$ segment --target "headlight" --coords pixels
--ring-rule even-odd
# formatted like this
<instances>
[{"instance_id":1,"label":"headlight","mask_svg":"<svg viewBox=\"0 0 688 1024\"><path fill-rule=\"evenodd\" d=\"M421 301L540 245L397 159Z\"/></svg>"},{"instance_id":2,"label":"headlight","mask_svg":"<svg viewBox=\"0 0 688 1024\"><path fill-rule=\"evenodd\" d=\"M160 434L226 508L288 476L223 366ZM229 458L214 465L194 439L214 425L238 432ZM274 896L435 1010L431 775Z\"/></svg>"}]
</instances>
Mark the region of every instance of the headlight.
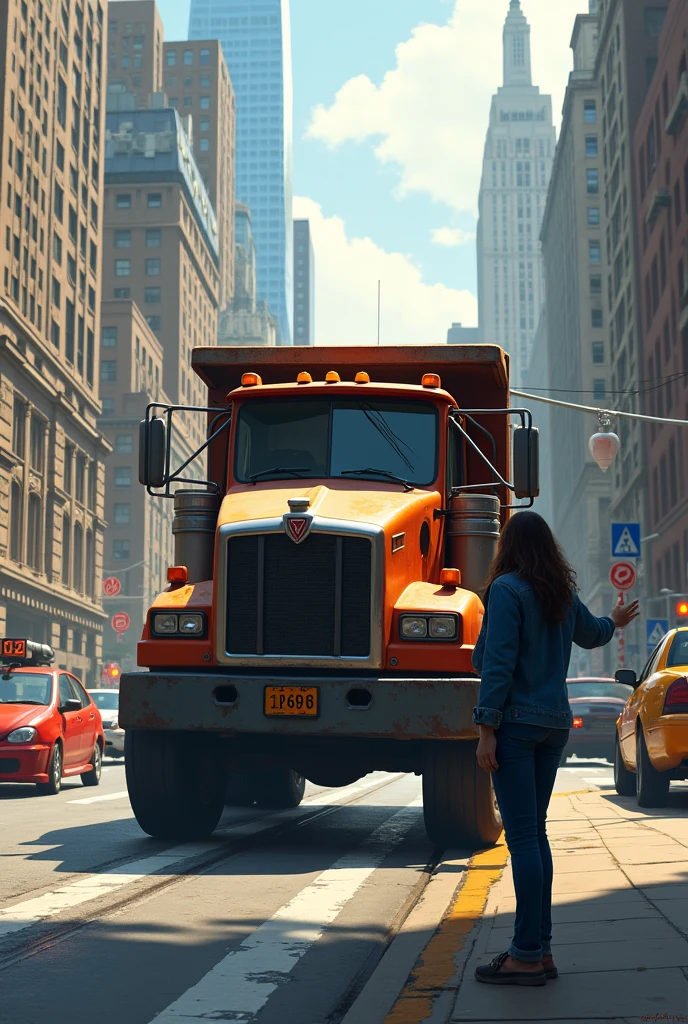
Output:
<instances>
[{"instance_id":1,"label":"headlight","mask_svg":"<svg viewBox=\"0 0 688 1024\"><path fill-rule=\"evenodd\" d=\"M439 639L455 639L457 632L457 621L455 617L451 616L432 616L429 620L429 633L431 637Z\"/></svg>"},{"instance_id":2,"label":"headlight","mask_svg":"<svg viewBox=\"0 0 688 1024\"><path fill-rule=\"evenodd\" d=\"M203 633L204 623L203 616L199 614L184 614L179 616L179 624L178 631L184 635L197 635Z\"/></svg>"},{"instance_id":3,"label":"headlight","mask_svg":"<svg viewBox=\"0 0 688 1024\"><path fill-rule=\"evenodd\" d=\"M402 618L401 623L401 634L403 638L412 639L417 639L426 638L428 631L428 626L427 619L419 617L413 617L407 616Z\"/></svg>"},{"instance_id":4,"label":"headlight","mask_svg":"<svg viewBox=\"0 0 688 1024\"><path fill-rule=\"evenodd\" d=\"M28 743L33 741L37 734L37 730L32 727L21 727L10 733L7 737L7 741L11 743Z\"/></svg>"},{"instance_id":5,"label":"headlight","mask_svg":"<svg viewBox=\"0 0 688 1024\"><path fill-rule=\"evenodd\" d=\"M178 628L179 616L175 614L165 613L158 613L153 615L153 629L156 634L173 634L178 632Z\"/></svg>"}]
</instances>

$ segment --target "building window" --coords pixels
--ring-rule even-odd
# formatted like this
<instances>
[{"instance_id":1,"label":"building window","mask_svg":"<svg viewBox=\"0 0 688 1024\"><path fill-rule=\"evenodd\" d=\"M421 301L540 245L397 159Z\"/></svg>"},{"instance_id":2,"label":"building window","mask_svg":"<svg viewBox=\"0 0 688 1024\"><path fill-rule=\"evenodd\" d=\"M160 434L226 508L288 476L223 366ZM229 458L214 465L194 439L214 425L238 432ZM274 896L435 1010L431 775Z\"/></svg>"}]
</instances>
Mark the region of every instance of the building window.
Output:
<instances>
[{"instance_id":1,"label":"building window","mask_svg":"<svg viewBox=\"0 0 688 1024\"><path fill-rule=\"evenodd\" d=\"M102 416L113 416L115 413L115 403L114 398L107 397L101 399L102 409Z\"/></svg>"},{"instance_id":2,"label":"building window","mask_svg":"<svg viewBox=\"0 0 688 1024\"><path fill-rule=\"evenodd\" d=\"M594 207L589 207L587 213L587 220L588 226L595 227L600 226L600 208Z\"/></svg>"},{"instance_id":3,"label":"building window","mask_svg":"<svg viewBox=\"0 0 688 1024\"><path fill-rule=\"evenodd\" d=\"M602 277L599 275L590 275L590 293L593 295L600 295L602 292Z\"/></svg>"},{"instance_id":4,"label":"building window","mask_svg":"<svg viewBox=\"0 0 688 1024\"><path fill-rule=\"evenodd\" d=\"M200 100L200 108L203 110L210 110L210 97L206 96L202 96Z\"/></svg>"},{"instance_id":5,"label":"building window","mask_svg":"<svg viewBox=\"0 0 688 1024\"><path fill-rule=\"evenodd\" d=\"M148 208L160 208L162 205L162 195L159 193L149 193L147 197L147 202Z\"/></svg>"},{"instance_id":6,"label":"building window","mask_svg":"<svg viewBox=\"0 0 688 1024\"><path fill-rule=\"evenodd\" d=\"M168 67L172 67L176 66L176 61L177 55L176 50L168 50L166 54L166 64Z\"/></svg>"},{"instance_id":7,"label":"building window","mask_svg":"<svg viewBox=\"0 0 688 1024\"><path fill-rule=\"evenodd\" d=\"M115 261L115 276L120 277L126 277L130 276L130 259L119 259Z\"/></svg>"},{"instance_id":8,"label":"building window","mask_svg":"<svg viewBox=\"0 0 688 1024\"><path fill-rule=\"evenodd\" d=\"M587 181L587 194L599 194L599 171L596 169L588 169L586 173Z\"/></svg>"},{"instance_id":9,"label":"building window","mask_svg":"<svg viewBox=\"0 0 688 1024\"><path fill-rule=\"evenodd\" d=\"M199 142L199 148L200 152L209 152L209 138L201 138Z\"/></svg>"},{"instance_id":10,"label":"building window","mask_svg":"<svg viewBox=\"0 0 688 1024\"><path fill-rule=\"evenodd\" d=\"M114 360L102 360L100 366L100 378L101 382L115 382L117 379L117 362Z\"/></svg>"},{"instance_id":11,"label":"building window","mask_svg":"<svg viewBox=\"0 0 688 1024\"><path fill-rule=\"evenodd\" d=\"M210 123L208 118L201 118L199 122L199 129L201 132L205 132L209 131Z\"/></svg>"},{"instance_id":12,"label":"building window","mask_svg":"<svg viewBox=\"0 0 688 1024\"><path fill-rule=\"evenodd\" d=\"M117 346L118 334L118 330L117 326L103 326L101 334L101 343L103 348L113 348Z\"/></svg>"},{"instance_id":13,"label":"building window","mask_svg":"<svg viewBox=\"0 0 688 1024\"><path fill-rule=\"evenodd\" d=\"M200 88L211 88L211 79L210 75L200 75Z\"/></svg>"},{"instance_id":14,"label":"building window","mask_svg":"<svg viewBox=\"0 0 688 1024\"><path fill-rule=\"evenodd\" d=\"M115 440L115 452L118 454L128 454L133 453L133 435L129 434L117 434Z\"/></svg>"},{"instance_id":15,"label":"building window","mask_svg":"<svg viewBox=\"0 0 688 1024\"><path fill-rule=\"evenodd\" d=\"M160 247L161 243L161 231L158 229L148 229L146 232L146 247Z\"/></svg>"},{"instance_id":16,"label":"building window","mask_svg":"<svg viewBox=\"0 0 688 1024\"><path fill-rule=\"evenodd\" d=\"M130 299L130 288L114 288L113 294L115 299Z\"/></svg>"},{"instance_id":17,"label":"building window","mask_svg":"<svg viewBox=\"0 0 688 1024\"><path fill-rule=\"evenodd\" d=\"M114 515L113 519L114 525L129 525L131 522L131 507L130 503L114 503Z\"/></svg>"},{"instance_id":18,"label":"building window","mask_svg":"<svg viewBox=\"0 0 688 1024\"><path fill-rule=\"evenodd\" d=\"M21 553L23 498L22 490L18 482L13 481L11 487L11 522L10 545L10 555L11 559L18 562L21 561Z\"/></svg>"},{"instance_id":19,"label":"building window","mask_svg":"<svg viewBox=\"0 0 688 1024\"><path fill-rule=\"evenodd\" d=\"M161 317L156 315L152 315L145 318L148 325L152 330L156 332L160 330L161 326Z\"/></svg>"},{"instance_id":20,"label":"building window","mask_svg":"<svg viewBox=\"0 0 688 1024\"><path fill-rule=\"evenodd\" d=\"M655 38L660 37L664 22L667 8L665 7L645 7L644 12L644 22L646 35Z\"/></svg>"},{"instance_id":21,"label":"building window","mask_svg":"<svg viewBox=\"0 0 688 1024\"><path fill-rule=\"evenodd\" d=\"M160 287L145 287L145 304L159 304L161 300L161 291Z\"/></svg>"},{"instance_id":22,"label":"building window","mask_svg":"<svg viewBox=\"0 0 688 1024\"><path fill-rule=\"evenodd\" d=\"M604 364L604 342L592 342L592 360L593 364Z\"/></svg>"},{"instance_id":23,"label":"building window","mask_svg":"<svg viewBox=\"0 0 688 1024\"><path fill-rule=\"evenodd\" d=\"M117 230L115 233L115 248L121 249L122 248L131 248L131 232L128 230Z\"/></svg>"},{"instance_id":24,"label":"building window","mask_svg":"<svg viewBox=\"0 0 688 1024\"><path fill-rule=\"evenodd\" d=\"M184 65L189 66L193 64L193 50L185 50L183 58Z\"/></svg>"},{"instance_id":25,"label":"building window","mask_svg":"<svg viewBox=\"0 0 688 1024\"><path fill-rule=\"evenodd\" d=\"M597 119L597 114L596 101L593 99L584 100L584 123L596 123Z\"/></svg>"},{"instance_id":26,"label":"building window","mask_svg":"<svg viewBox=\"0 0 688 1024\"><path fill-rule=\"evenodd\" d=\"M131 194L118 194L116 197L116 209L131 209Z\"/></svg>"},{"instance_id":27,"label":"building window","mask_svg":"<svg viewBox=\"0 0 688 1024\"><path fill-rule=\"evenodd\" d=\"M599 156L598 145L598 138L595 134L590 136L586 136L585 143L586 158L593 158Z\"/></svg>"},{"instance_id":28,"label":"building window","mask_svg":"<svg viewBox=\"0 0 688 1024\"><path fill-rule=\"evenodd\" d=\"M603 314L602 309L591 309L591 326L595 329L599 329L603 327Z\"/></svg>"},{"instance_id":29,"label":"building window","mask_svg":"<svg viewBox=\"0 0 688 1024\"><path fill-rule=\"evenodd\" d=\"M132 482L132 472L131 467L127 466L116 467L114 471L114 486L120 488L130 487Z\"/></svg>"},{"instance_id":30,"label":"building window","mask_svg":"<svg viewBox=\"0 0 688 1024\"><path fill-rule=\"evenodd\" d=\"M113 559L116 561L128 561L130 558L130 541L127 539L115 539L113 542Z\"/></svg>"},{"instance_id":31,"label":"building window","mask_svg":"<svg viewBox=\"0 0 688 1024\"><path fill-rule=\"evenodd\" d=\"M199 59L201 65L210 65L210 50L206 48L200 50Z\"/></svg>"},{"instance_id":32,"label":"building window","mask_svg":"<svg viewBox=\"0 0 688 1024\"><path fill-rule=\"evenodd\" d=\"M27 542L27 564L36 571L40 571L40 563L42 547L42 507L41 500L38 494L30 493L28 501Z\"/></svg>"},{"instance_id":33,"label":"building window","mask_svg":"<svg viewBox=\"0 0 688 1024\"><path fill-rule=\"evenodd\" d=\"M599 242L589 242L589 261L592 263L597 264L601 263L601 246Z\"/></svg>"},{"instance_id":34,"label":"building window","mask_svg":"<svg viewBox=\"0 0 688 1024\"><path fill-rule=\"evenodd\" d=\"M146 270L146 276L159 276L161 263L160 259L156 258L149 258L145 260Z\"/></svg>"},{"instance_id":35,"label":"building window","mask_svg":"<svg viewBox=\"0 0 688 1024\"><path fill-rule=\"evenodd\" d=\"M55 185L54 200L54 212L57 219L62 223L64 208L64 193L62 188L57 184Z\"/></svg>"},{"instance_id":36,"label":"building window","mask_svg":"<svg viewBox=\"0 0 688 1024\"><path fill-rule=\"evenodd\" d=\"M523 35L518 35L513 40L513 61L515 67L523 67L525 64L525 41Z\"/></svg>"},{"instance_id":37,"label":"building window","mask_svg":"<svg viewBox=\"0 0 688 1024\"><path fill-rule=\"evenodd\" d=\"M135 50L139 50L143 49L144 43L144 36L135 36L133 40L133 47Z\"/></svg>"},{"instance_id":38,"label":"building window","mask_svg":"<svg viewBox=\"0 0 688 1024\"><path fill-rule=\"evenodd\" d=\"M606 396L606 387L604 379L595 379L593 385L594 390L593 392L593 396L595 400L604 400Z\"/></svg>"},{"instance_id":39,"label":"building window","mask_svg":"<svg viewBox=\"0 0 688 1024\"><path fill-rule=\"evenodd\" d=\"M185 96L183 101L183 105L185 108L189 108L193 107L193 97L191 96Z\"/></svg>"}]
</instances>

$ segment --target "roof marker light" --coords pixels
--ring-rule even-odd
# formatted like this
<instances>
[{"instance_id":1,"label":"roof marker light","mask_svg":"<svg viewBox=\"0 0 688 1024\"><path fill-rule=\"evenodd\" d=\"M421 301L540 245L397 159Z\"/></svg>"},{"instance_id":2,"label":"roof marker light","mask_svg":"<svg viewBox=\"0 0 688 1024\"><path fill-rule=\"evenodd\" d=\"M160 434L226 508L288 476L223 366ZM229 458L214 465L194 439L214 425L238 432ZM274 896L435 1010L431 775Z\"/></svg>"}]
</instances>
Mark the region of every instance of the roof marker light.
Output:
<instances>
[{"instance_id":1,"label":"roof marker light","mask_svg":"<svg viewBox=\"0 0 688 1024\"><path fill-rule=\"evenodd\" d=\"M422 376L421 384L425 388L441 388L441 377L437 374L431 373L427 373Z\"/></svg>"},{"instance_id":2,"label":"roof marker light","mask_svg":"<svg viewBox=\"0 0 688 1024\"><path fill-rule=\"evenodd\" d=\"M355 384L366 384L370 383L370 377L368 373L364 371L360 371L356 373L355 380Z\"/></svg>"},{"instance_id":3,"label":"roof marker light","mask_svg":"<svg viewBox=\"0 0 688 1024\"><path fill-rule=\"evenodd\" d=\"M339 383L341 379L339 373L333 370L327 372L325 379L325 382L329 384L334 383Z\"/></svg>"},{"instance_id":4,"label":"roof marker light","mask_svg":"<svg viewBox=\"0 0 688 1024\"><path fill-rule=\"evenodd\" d=\"M297 380L297 384L307 384L312 383L312 378L311 374L305 371L303 371L298 373Z\"/></svg>"},{"instance_id":5,"label":"roof marker light","mask_svg":"<svg viewBox=\"0 0 688 1024\"><path fill-rule=\"evenodd\" d=\"M188 581L188 571L187 567L182 565L183 566L170 566L167 570L167 579L169 583L180 585L186 584Z\"/></svg>"},{"instance_id":6,"label":"roof marker light","mask_svg":"<svg viewBox=\"0 0 688 1024\"><path fill-rule=\"evenodd\" d=\"M250 387L261 386L263 382L259 374L252 372L242 374L241 382L242 387Z\"/></svg>"},{"instance_id":7,"label":"roof marker light","mask_svg":"<svg viewBox=\"0 0 688 1024\"><path fill-rule=\"evenodd\" d=\"M440 582L443 587L455 588L461 585L461 572L459 569L451 568L445 568L441 570L440 578Z\"/></svg>"}]
</instances>

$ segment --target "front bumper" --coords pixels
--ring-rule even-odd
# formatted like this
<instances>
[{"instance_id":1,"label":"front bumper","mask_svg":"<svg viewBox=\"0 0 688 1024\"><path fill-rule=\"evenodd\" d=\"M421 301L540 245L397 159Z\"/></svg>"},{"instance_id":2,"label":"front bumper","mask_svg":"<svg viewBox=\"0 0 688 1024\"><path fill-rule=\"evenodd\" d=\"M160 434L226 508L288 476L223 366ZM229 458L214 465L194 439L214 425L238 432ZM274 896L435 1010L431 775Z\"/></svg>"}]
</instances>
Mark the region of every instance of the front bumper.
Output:
<instances>
[{"instance_id":1,"label":"front bumper","mask_svg":"<svg viewBox=\"0 0 688 1024\"><path fill-rule=\"evenodd\" d=\"M0 745L0 782L30 782L39 783L48 781L47 769L50 746L46 744L33 744L29 745L5 743Z\"/></svg>"},{"instance_id":2,"label":"front bumper","mask_svg":"<svg viewBox=\"0 0 688 1024\"><path fill-rule=\"evenodd\" d=\"M402 740L472 738L478 734L472 720L472 710L478 699L479 680L472 678L400 679L388 676L373 678L357 676L337 678L276 675L272 677L217 673L197 674L169 671L129 673L122 676L120 687L119 724L124 729L206 731L224 734L262 734L288 736L330 736L396 739ZM264 687L285 685L319 687L319 717L269 717L264 714ZM350 691L368 691L371 701L367 707L351 706Z\"/></svg>"}]
</instances>

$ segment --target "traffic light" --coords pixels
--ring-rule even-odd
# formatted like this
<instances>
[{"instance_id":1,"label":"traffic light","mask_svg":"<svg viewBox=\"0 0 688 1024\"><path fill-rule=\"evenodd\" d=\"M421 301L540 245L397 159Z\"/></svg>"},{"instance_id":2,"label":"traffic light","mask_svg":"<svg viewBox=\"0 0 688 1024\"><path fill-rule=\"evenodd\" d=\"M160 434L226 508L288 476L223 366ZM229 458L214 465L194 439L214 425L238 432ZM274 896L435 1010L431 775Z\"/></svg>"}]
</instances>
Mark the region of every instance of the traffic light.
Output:
<instances>
[{"instance_id":1,"label":"traffic light","mask_svg":"<svg viewBox=\"0 0 688 1024\"><path fill-rule=\"evenodd\" d=\"M688 599L683 598L677 602L675 609L677 618L685 620L688 619Z\"/></svg>"},{"instance_id":2,"label":"traffic light","mask_svg":"<svg viewBox=\"0 0 688 1024\"><path fill-rule=\"evenodd\" d=\"M118 682L121 674L120 664L116 663L108 663L104 669L104 676L107 682Z\"/></svg>"}]
</instances>

